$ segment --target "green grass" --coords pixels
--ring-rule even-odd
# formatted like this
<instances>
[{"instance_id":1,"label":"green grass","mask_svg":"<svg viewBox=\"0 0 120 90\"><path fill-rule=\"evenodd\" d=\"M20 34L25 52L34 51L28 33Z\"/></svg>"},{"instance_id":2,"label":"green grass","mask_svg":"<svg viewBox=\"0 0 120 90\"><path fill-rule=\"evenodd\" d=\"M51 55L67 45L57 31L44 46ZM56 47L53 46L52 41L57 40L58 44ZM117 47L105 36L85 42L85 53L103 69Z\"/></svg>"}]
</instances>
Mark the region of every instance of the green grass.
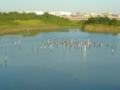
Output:
<instances>
[{"instance_id":1,"label":"green grass","mask_svg":"<svg viewBox=\"0 0 120 90\"><path fill-rule=\"evenodd\" d=\"M43 21L39 20L16 20L13 22L19 23L19 25L34 25L45 24Z\"/></svg>"},{"instance_id":2,"label":"green grass","mask_svg":"<svg viewBox=\"0 0 120 90\"><path fill-rule=\"evenodd\" d=\"M65 21L65 23L61 22L55 22L57 23L53 22L55 23L47 22L45 22L41 20L11 20L12 23L8 24L9 23L2 25L0 25L0 35L3 35L12 33L16 33L20 34L22 31L22 33L28 31L29 30L30 31L37 30L41 32L55 31L53 29L57 28L61 28L64 27L62 28L67 27L80 27L81 26L80 23L76 22L70 22L66 23ZM9 21L4 21L7 22Z\"/></svg>"},{"instance_id":3,"label":"green grass","mask_svg":"<svg viewBox=\"0 0 120 90\"><path fill-rule=\"evenodd\" d=\"M74 22L62 23L58 22L59 24L59 25L56 23L44 22L41 20L14 20L11 22L16 23L16 24L1 25L0 28L0 33L4 31L8 31L6 30L12 31L13 30L14 31L23 30L27 30L30 29L28 30L39 29L50 29L54 28L67 27L81 27L81 26L78 22Z\"/></svg>"},{"instance_id":4,"label":"green grass","mask_svg":"<svg viewBox=\"0 0 120 90\"><path fill-rule=\"evenodd\" d=\"M41 29L45 29L58 28L58 26L54 24L49 24L42 22L44 21L38 20L14 20L16 21L11 21L18 24L10 24L4 25L0 25L0 33L4 32L5 30L5 32L10 31L15 31L26 30L30 29L28 30L38 29L36 30Z\"/></svg>"}]
</instances>

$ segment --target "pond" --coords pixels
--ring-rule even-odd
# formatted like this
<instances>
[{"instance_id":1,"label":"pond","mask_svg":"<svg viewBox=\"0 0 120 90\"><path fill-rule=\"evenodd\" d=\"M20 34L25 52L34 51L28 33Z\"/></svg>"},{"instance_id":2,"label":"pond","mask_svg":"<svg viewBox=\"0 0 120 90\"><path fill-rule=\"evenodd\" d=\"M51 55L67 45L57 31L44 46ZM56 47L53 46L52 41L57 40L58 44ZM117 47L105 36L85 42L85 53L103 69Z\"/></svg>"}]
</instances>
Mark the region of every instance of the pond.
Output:
<instances>
[{"instance_id":1,"label":"pond","mask_svg":"<svg viewBox=\"0 0 120 90\"><path fill-rule=\"evenodd\" d=\"M15 35L8 35L0 36L0 90L120 90L120 34L115 35L111 34L103 33L93 33L83 32L78 28L67 28L68 32L47 32L39 33L33 36ZM27 35L30 32L28 31Z\"/></svg>"}]
</instances>

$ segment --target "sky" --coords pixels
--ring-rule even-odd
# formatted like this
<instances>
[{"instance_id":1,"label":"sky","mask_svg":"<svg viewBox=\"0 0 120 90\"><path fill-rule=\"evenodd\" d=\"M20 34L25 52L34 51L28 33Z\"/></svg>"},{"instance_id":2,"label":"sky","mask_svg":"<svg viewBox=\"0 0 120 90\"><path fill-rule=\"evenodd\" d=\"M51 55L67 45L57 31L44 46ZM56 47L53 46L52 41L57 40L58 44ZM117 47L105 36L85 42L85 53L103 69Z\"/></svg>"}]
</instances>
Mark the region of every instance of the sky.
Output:
<instances>
[{"instance_id":1,"label":"sky","mask_svg":"<svg viewBox=\"0 0 120 90\"><path fill-rule=\"evenodd\" d=\"M82 14L87 13L103 13L110 12L114 14L120 14L120 0L0 0L0 12L11 12L18 11L16 12L29 11L42 11L46 12L51 11L63 11L70 12L74 13L74 14L78 12Z\"/></svg>"}]
</instances>

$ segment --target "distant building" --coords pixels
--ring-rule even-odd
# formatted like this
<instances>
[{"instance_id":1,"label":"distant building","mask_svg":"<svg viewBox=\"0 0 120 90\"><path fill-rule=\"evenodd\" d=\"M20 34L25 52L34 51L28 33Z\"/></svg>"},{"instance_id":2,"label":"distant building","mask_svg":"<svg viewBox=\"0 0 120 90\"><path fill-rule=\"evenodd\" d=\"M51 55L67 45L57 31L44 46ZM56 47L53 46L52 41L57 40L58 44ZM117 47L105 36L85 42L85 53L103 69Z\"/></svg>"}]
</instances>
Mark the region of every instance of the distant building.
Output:
<instances>
[{"instance_id":1,"label":"distant building","mask_svg":"<svg viewBox=\"0 0 120 90\"><path fill-rule=\"evenodd\" d=\"M52 12L48 12L49 14L59 16L70 16L71 14L71 12L67 12L61 11L63 12L57 11L59 12L50 11Z\"/></svg>"},{"instance_id":2,"label":"distant building","mask_svg":"<svg viewBox=\"0 0 120 90\"><path fill-rule=\"evenodd\" d=\"M120 17L120 15L117 16Z\"/></svg>"},{"instance_id":3,"label":"distant building","mask_svg":"<svg viewBox=\"0 0 120 90\"><path fill-rule=\"evenodd\" d=\"M58 12L51 11L47 13L49 13L49 14L57 16L60 16L60 13Z\"/></svg>"},{"instance_id":4,"label":"distant building","mask_svg":"<svg viewBox=\"0 0 120 90\"><path fill-rule=\"evenodd\" d=\"M38 15L43 15L45 13L41 11L36 11L34 12Z\"/></svg>"},{"instance_id":5,"label":"distant building","mask_svg":"<svg viewBox=\"0 0 120 90\"><path fill-rule=\"evenodd\" d=\"M67 12L61 11L63 12L59 11L51 11L47 13L49 13L49 14L57 16L70 16L71 14L71 12ZM46 12L40 11L26 11L23 13L34 13L38 15L42 15ZM19 12L22 13L24 12Z\"/></svg>"},{"instance_id":6,"label":"distant building","mask_svg":"<svg viewBox=\"0 0 120 90\"><path fill-rule=\"evenodd\" d=\"M103 13L103 15L112 15L112 13L108 12L110 13Z\"/></svg>"},{"instance_id":7,"label":"distant building","mask_svg":"<svg viewBox=\"0 0 120 90\"><path fill-rule=\"evenodd\" d=\"M83 14L83 17L91 17L91 15L89 14Z\"/></svg>"},{"instance_id":8,"label":"distant building","mask_svg":"<svg viewBox=\"0 0 120 90\"><path fill-rule=\"evenodd\" d=\"M25 11L25 13L34 13L38 15L43 15L45 13L42 11Z\"/></svg>"},{"instance_id":9,"label":"distant building","mask_svg":"<svg viewBox=\"0 0 120 90\"><path fill-rule=\"evenodd\" d=\"M83 17L89 17L87 18L92 17L104 17L104 15L96 13L89 13L87 14L83 14Z\"/></svg>"},{"instance_id":10,"label":"distant building","mask_svg":"<svg viewBox=\"0 0 120 90\"><path fill-rule=\"evenodd\" d=\"M60 12L60 15L63 16L64 15L69 16L73 13L69 12Z\"/></svg>"}]
</instances>

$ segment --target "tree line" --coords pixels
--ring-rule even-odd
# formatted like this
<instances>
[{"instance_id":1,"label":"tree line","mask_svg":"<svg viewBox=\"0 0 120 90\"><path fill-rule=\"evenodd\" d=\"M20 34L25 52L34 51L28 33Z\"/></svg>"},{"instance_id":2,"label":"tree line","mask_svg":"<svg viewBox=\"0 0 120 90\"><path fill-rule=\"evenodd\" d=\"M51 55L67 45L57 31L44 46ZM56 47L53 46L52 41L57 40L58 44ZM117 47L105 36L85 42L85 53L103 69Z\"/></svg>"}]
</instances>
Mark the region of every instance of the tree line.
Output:
<instances>
[{"instance_id":1,"label":"tree line","mask_svg":"<svg viewBox=\"0 0 120 90\"><path fill-rule=\"evenodd\" d=\"M47 12L42 15L38 15L34 13L26 13L22 12L24 13L13 12L5 13L6 12L1 13L0 11L0 25L4 25L9 24L16 25L18 24L13 21L18 20L41 20L46 23L48 23L60 25L65 25L71 23L71 21L69 21L69 19L57 16L51 15L48 13Z\"/></svg>"},{"instance_id":2,"label":"tree line","mask_svg":"<svg viewBox=\"0 0 120 90\"><path fill-rule=\"evenodd\" d=\"M83 26L88 25L100 24L103 25L116 26L120 26L120 21L116 19L115 18L111 19L107 17L92 17L90 18L84 22Z\"/></svg>"},{"instance_id":3,"label":"tree line","mask_svg":"<svg viewBox=\"0 0 120 90\"><path fill-rule=\"evenodd\" d=\"M1 19L14 20L28 20L35 19L35 17L38 16L34 13L27 13L23 12L23 13L14 12L4 13L6 12L1 13L0 11L0 19L3 18Z\"/></svg>"},{"instance_id":4,"label":"tree line","mask_svg":"<svg viewBox=\"0 0 120 90\"><path fill-rule=\"evenodd\" d=\"M42 15L38 15L34 13L27 13L23 12L23 13L14 12L4 13L6 12L1 13L0 11L0 25L19 25L19 23L13 21L18 20L40 20L46 23L55 24L55 25L64 26L78 26L82 27L81 26L85 27L85 25L89 25L93 24L91 25L98 24L105 25L116 26L120 26L120 21L116 19L111 19L107 17L92 17L87 20L76 22L70 21L69 19L57 16L52 15L46 12Z\"/></svg>"}]
</instances>

